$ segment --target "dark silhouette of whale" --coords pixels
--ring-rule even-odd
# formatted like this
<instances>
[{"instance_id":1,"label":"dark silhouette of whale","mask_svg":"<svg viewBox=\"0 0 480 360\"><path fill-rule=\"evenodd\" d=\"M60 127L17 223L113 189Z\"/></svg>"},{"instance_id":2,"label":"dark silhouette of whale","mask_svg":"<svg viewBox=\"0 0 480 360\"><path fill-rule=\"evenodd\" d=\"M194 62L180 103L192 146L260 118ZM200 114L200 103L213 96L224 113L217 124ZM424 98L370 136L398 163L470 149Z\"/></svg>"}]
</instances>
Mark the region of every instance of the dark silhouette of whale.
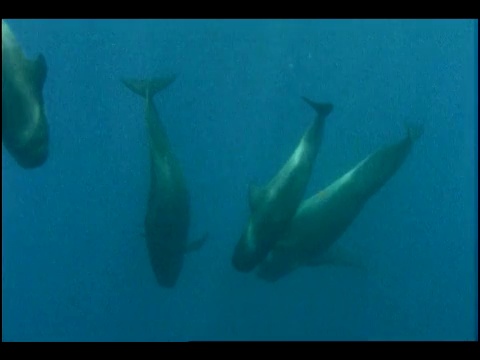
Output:
<instances>
[{"instance_id":1,"label":"dark silhouette of whale","mask_svg":"<svg viewBox=\"0 0 480 360\"><path fill-rule=\"evenodd\" d=\"M199 249L207 239L207 234L197 241L188 244L188 239L190 220L190 199L181 168L177 159L171 149L167 134L159 117L153 98L156 94L167 87L175 80L175 76L145 80L129 79L120 79L128 88L145 99L145 119L148 132L150 160L150 185L145 222L145 237L152 268L159 285L166 288L173 288L177 282L183 266L184 256L187 252Z\"/></svg>"}]
</instances>

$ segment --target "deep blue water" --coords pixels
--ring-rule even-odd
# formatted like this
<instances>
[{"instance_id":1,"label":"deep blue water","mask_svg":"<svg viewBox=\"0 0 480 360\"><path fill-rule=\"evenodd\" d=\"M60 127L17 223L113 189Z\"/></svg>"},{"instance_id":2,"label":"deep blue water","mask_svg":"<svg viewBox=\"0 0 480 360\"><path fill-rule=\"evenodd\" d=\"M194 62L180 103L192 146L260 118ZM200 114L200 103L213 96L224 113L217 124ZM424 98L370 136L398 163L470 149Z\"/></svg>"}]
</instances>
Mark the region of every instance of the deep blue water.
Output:
<instances>
[{"instance_id":1,"label":"deep blue water","mask_svg":"<svg viewBox=\"0 0 480 360\"><path fill-rule=\"evenodd\" d=\"M308 340L472 340L477 337L477 228L476 215L477 49L476 20L336 21L247 21L7 20L29 58L42 51L49 65L44 94L51 131L51 153L46 165L36 170L22 170L2 148L2 339L6 341L65 341ZM324 140L308 190L307 197L326 186L376 149L405 135L404 122L422 122L426 131L398 173L373 197L341 240L368 263L367 274L343 267L302 268L273 285L234 270L230 261L233 248L248 217L247 190L249 183L265 184L288 158L315 114L299 97L303 95L334 104L334 110L328 118ZM187 179L192 199L192 239L209 230L211 237L203 249L188 256L175 290L160 288L154 280L142 235L149 176L144 104L118 81L121 76L144 77L174 73L179 73L178 80L155 100Z\"/></svg>"}]
</instances>

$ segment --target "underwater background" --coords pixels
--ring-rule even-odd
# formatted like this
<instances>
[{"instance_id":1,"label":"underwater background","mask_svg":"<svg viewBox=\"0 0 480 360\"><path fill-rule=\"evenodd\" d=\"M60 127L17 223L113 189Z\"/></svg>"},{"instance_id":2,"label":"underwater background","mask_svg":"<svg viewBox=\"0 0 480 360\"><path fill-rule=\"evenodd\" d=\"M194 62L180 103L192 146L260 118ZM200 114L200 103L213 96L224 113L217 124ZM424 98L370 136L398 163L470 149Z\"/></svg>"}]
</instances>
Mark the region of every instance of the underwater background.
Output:
<instances>
[{"instance_id":1,"label":"underwater background","mask_svg":"<svg viewBox=\"0 0 480 360\"><path fill-rule=\"evenodd\" d=\"M43 167L33 170L22 170L3 147L2 151L2 341L177 341L200 340L473 340L477 338L477 62L477 21L469 20L7 20L28 58L43 52L49 69L43 93L50 130L50 157ZM287 160L315 115L300 96L333 103L334 109L327 119L324 138L305 197L318 192L378 148L404 137L406 122L423 123L426 130L397 174L371 200L339 241L345 244L367 263L367 272L345 267L302 268L272 284L262 281L253 274L238 273L231 265L232 252L248 217L247 189L250 183L265 185ZM187 255L180 278L174 290L157 286L142 235L149 180L149 162L143 102L121 84L120 77L166 76L175 73L179 78L154 100L184 172L191 196L191 240L208 231L211 237L200 251Z\"/></svg>"}]
</instances>

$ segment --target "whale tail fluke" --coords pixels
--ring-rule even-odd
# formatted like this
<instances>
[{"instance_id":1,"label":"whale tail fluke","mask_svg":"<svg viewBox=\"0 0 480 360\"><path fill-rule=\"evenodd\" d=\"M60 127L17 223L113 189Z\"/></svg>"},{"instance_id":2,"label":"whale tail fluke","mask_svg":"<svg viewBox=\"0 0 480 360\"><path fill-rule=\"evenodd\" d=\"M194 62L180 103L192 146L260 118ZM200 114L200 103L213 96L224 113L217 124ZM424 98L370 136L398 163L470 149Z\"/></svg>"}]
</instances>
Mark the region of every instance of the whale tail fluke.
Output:
<instances>
[{"instance_id":1,"label":"whale tail fluke","mask_svg":"<svg viewBox=\"0 0 480 360\"><path fill-rule=\"evenodd\" d=\"M172 75L172 76L157 78L145 79L123 78L120 79L125 86L133 92L139 95L144 98L152 98L159 92L166 88L175 81L177 75Z\"/></svg>"},{"instance_id":2,"label":"whale tail fluke","mask_svg":"<svg viewBox=\"0 0 480 360\"><path fill-rule=\"evenodd\" d=\"M333 104L328 102L326 103L322 103L313 101L310 99L302 95L302 99L308 104L316 111L319 118L325 118L332 112L333 108Z\"/></svg>"}]
</instances>

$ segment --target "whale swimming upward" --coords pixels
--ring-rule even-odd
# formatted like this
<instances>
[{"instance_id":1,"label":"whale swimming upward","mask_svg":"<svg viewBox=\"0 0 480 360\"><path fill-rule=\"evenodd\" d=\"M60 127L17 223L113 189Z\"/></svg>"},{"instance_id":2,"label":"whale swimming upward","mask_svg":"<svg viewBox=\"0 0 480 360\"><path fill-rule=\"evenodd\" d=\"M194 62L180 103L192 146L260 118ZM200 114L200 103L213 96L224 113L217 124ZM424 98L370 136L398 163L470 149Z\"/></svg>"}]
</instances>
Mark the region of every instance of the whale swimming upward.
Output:
<instances>
[{"instance_id":1,"label":"whale swimming upward","mask_svg":"<svg viewBox=\"0 0 480 360\"><path fill-rule=\"evenodd\" d=\"M159 117L153 98L156 94L170 85L176 78L172 76L170 77L149 79L145 80L129 79L121 79L125 86L145 99L145 119L148 136L150 160L150 186L145 219L145 237L151 265L158 284L166 288L173 288L176 284L182 269L185 253L201 248L207 238L207 234L197 241L188 243L188 237L190 221L190 198L179 162L172 151L167 134Z\"/></svg>"}]
</instances>

